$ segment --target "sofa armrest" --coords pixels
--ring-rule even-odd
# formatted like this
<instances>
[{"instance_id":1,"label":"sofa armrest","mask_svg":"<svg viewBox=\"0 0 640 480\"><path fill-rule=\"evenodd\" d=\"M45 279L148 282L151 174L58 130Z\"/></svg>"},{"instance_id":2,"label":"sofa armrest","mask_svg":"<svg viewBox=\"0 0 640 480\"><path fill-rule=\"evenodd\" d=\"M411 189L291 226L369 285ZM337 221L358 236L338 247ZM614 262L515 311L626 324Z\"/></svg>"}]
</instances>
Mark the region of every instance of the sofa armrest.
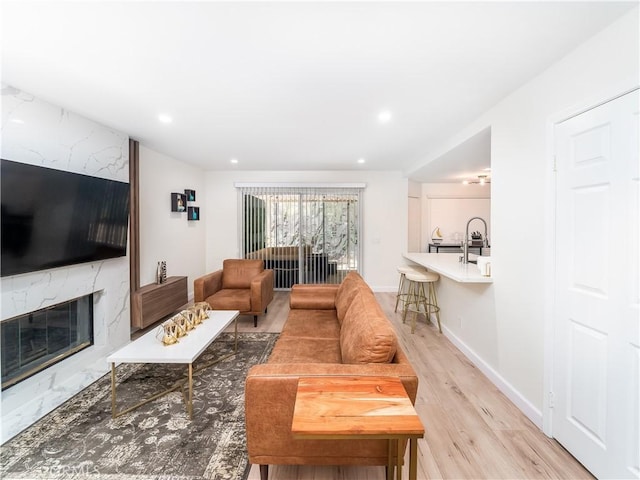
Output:
<instances>
[{"instance_id":1,"label":"sofa armrest","mask_svg":"<svg viewBox=\"0 0 640 480\"><path fill-rule=\"evenodd\" d=\"M298 284L292 286L290 297L290 309L332 310L336 308L335 299L339 285L333 284Z\"/></svg>"},{"instance_id":2,"label":"sofa armrest","mask_svg":"<svg viewBox=\"0 0 640 480\"><path fill-rule=\"evenodd\" d=\"M205 275L194 280L194 302L198 302L205 301L209 297L214 294L222 288L222 270L219 270L212 273Z\"/></svg>"},{"instance_id":3,"label":"sofa armrest","mask_svg":"<svg viewBox=\"0 0 640 480\"><path fill-rule=\"evenodd\" d=\"M265 269L251 280L251 311L256 312L263 312L267 307L273 298L274 294L274 274L272 269Z\"/></svg>"}]
</instances>

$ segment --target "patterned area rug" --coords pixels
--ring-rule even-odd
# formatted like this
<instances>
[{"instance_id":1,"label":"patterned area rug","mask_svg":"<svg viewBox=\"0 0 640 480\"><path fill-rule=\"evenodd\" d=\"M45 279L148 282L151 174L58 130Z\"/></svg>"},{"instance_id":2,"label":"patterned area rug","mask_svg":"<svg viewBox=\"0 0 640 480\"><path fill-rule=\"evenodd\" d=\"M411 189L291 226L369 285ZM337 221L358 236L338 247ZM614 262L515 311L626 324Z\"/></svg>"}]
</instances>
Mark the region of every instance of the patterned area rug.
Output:
<instances>
[{"instance_id":1,"label":"patterned area rug","mask_svg":"<svg viewBox=\"0 0 640 480\"><path fill-rule=\"evenodd\" d=\"M3 445L0 452L0 479L65 479L109 480L124 479L149 480L238 480L246 478L249 470L244 427L244 383L248 369L253 365L265 362L279 334L265 333L239 333L238 354L194 374L193 421L188 420L182 392L177 390L116 419L111 419L111 394L110 375L106 375L36 423ZM186 365L150 365L133 364L119 366L117 370L117 396L119 411L171 386L186 375ZM194 369L233 351L234 334L224 332L203 354L194 365Z\"/></svg>"}]
</instances>

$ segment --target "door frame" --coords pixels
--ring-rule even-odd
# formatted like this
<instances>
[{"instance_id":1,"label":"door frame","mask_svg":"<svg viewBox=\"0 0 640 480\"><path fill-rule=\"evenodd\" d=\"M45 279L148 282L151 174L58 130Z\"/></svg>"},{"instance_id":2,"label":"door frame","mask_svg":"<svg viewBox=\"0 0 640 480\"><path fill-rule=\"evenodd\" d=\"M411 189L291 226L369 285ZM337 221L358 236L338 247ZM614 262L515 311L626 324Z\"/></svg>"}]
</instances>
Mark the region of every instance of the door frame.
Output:
<instances>
[{"instance_id":1,"label":"door frame","mask_svg":"<svg viewBox=\"0 0 640 480\"><path fill-rule=\"evenodd\" d=\"M640 89L640 84L637 79L629 79L613 86L573 106L549 116L546 127L546 140L545 211L545 232L543 244L544 258L544 278L549 280L545 283L543 308L544 322L544 346L542 428L543 432L549 437L553 438L553 409L554 353L556 301L555 295L556 289L556 214L557 186L555 168L555 129L556 125L634 91Z\"/></svg>"}]
</instances>

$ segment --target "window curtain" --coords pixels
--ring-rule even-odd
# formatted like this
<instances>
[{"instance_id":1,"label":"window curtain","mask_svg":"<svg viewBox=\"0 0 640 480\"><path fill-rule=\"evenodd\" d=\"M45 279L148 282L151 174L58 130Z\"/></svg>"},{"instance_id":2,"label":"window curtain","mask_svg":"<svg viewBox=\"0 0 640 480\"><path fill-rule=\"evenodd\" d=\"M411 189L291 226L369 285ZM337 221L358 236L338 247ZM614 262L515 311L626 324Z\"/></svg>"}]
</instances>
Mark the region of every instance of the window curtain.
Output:
<instances>
[{"instance_id":1,"label":"window curtain","mask_svg":"<svg viewBox=\"0 0 640 480\"><path fill-rule=\"evenodd\" d=\"M241 233L239 237L241 242L240 249L244 258L256 258L264 260L265 268L274 269L275 289L288 289L295 283L340 283L349 271L361 271L361 225L362 193L364 186L324 186L320 187L298 186L267 186L263 185L237 186L238 190Z\"/></svg>"}]
</instances>

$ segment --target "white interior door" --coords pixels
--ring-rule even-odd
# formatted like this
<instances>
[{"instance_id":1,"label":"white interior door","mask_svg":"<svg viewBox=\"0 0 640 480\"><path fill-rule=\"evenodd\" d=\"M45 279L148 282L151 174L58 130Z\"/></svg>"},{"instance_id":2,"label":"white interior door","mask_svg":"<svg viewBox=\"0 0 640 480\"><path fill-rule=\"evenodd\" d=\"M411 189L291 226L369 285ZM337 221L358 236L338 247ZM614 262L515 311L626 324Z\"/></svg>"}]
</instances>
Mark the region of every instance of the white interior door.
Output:
<instances>
[{"instance_id":1,"label":"white interior door","mask_svg":"<svg viewBox=\"0 0 640 480\"><path fill-rule=\"evenodd\" d=\"M554 338L554 400L552 422L553 436L598 478L640 478L639 407L638 399L640 371L639 307L640 289L638 270L639 187L638 158L639 143L638 130L639 95L637 90L556 125L555 129L557 174L556 303Z\"/></svg>"}]
</instances>

